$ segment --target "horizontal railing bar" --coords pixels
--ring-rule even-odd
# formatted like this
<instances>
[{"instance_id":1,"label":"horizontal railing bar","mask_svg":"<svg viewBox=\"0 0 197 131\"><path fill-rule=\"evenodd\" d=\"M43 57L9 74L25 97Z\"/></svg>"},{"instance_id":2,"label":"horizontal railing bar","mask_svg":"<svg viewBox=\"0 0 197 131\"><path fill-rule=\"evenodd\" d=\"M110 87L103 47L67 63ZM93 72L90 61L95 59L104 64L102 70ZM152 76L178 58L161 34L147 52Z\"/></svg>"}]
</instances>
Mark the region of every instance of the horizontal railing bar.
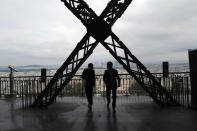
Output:
<instances>
[{"instance_id":1,"label":"horizontal railing bar","mask_svg":"<svg viewBox=\"0 0 197 131\"><path fill-rule=\"evenodd\" d=\"M174 74L188 74L191 72L169 72L169 75ZM39 76L33 76L29 75L31 76L16 76L13 78L22 78L27 77L27 78L31 77L36 78L37 77L41 77ZM120 76L123 75L130 75L127 73L123 73L119 74ZM164 73L151 73L154 75L158 75L156 74L161 75ZM102 76L105 74L96 74L96 76ZM45 77L52 77L54 76L48 75ZM8 77L1 77L0 75L0 78L10 78ZM82 76L80 75L74 75L77 76Z\"/></svg>"}]
</instances>

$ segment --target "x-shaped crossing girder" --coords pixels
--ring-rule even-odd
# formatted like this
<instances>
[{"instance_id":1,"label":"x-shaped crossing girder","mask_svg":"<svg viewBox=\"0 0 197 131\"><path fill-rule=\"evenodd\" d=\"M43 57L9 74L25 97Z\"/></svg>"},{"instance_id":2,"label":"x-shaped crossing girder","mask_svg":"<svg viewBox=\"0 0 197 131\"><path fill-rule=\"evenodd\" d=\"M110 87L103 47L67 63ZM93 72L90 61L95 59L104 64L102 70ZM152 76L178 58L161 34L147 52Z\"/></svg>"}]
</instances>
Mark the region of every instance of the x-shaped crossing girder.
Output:
<instances>
[{"instance_id":1,"label":"x-shaped crossing girder","mask_svg":"<svg viewBox=\"0 0 197 131\"><path fill-rule=\"evenodd\" d=\"M146 68L130 51L116 35L112 32L111 28L116 21L124 12L132 1L133 0L111 0L99 17L90 7L89 7L85 1L81 0L61 0L70 11L84 24L87 29L87 32L80 42L78 43L76 47L67 59L63 64L57 71L46 87L36 99L32 106L47 106L53 103L53 102L62 89L67 85L72 78L80 67L91 54L99 42L104 46L119 63L123 65L123 67L127 70L130 75L134 77L137 82L145 89L154 100L156 102L162 104L172 104L170 105L178 104L167 91ZM91 36L96 40L90 44L90 40L89 42ZM105 38L111 38L111 42L107 42ZM84 52L81 56L79 52ZM121 54L118 52L120 51L124 52ZM56 86L53 85L56 84Z\"/></svg>"},{"instance_id":2,"label":"x-shaped crossing girder","mask_svg":"<svg viewBox=\"0 0 197 131\"><path fill-rule=\"evenodd\" d=\"M107 6L101 14L102 15L98 16L97 15L87 4L87 3L82 0L61 0L70 11L79 19L80 19L87 29L87 33L93 37L98 41L101 42L105 40L112 32L111 29L112 25L116 22L117 19L121 17L121 16L132 1L133 0L111 0L108 4Z\"/></svg>"}]
</instances>

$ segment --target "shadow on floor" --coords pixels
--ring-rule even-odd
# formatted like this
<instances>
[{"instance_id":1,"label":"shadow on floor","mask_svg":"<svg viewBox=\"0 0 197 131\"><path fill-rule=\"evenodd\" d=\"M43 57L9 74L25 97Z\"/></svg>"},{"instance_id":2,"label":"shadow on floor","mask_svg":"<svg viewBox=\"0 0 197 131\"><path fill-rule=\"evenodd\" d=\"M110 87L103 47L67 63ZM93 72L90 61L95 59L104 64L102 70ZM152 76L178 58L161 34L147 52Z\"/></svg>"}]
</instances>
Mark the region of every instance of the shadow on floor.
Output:
<instances>
[{"instance_id":1,"label":"shadow on floor","mask_svg":"<svg viewBox=\"0 0 197 131\"><path fill-rule=\"evenodd\" d=\"M196 131L197 127L197 111L187 109L179 107L161 107L151 102L138 103L120 102L117 103L117 110L115 114L111 109L107 109L106 105L102 98L96 98L92 111L88 110L87 103L85 102L78 103L70 101L69 102L65 99L56 103L52 105L47 108L41 109L29 109L23 110L19 108L16 108L14 104L17 100L0 100L0 131L8 130L9 131L30 131L28 130L37 131L52 131L56 130L61 131L159 131Z\"/></svg>"}]
</instances>

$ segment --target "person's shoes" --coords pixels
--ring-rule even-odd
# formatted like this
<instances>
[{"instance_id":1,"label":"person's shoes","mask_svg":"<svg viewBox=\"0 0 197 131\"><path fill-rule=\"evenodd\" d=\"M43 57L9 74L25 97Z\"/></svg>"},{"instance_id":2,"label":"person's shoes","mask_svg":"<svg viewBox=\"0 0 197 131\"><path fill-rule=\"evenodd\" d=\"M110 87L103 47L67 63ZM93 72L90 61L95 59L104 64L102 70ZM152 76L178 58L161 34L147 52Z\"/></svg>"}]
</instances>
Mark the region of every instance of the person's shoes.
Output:
<instances>
[{"instance_id":1,"label":"person's shoes","mask_svg":"<svg viewBox=\"0 0 197 131\"><path fill-rule=\"evenodd\" d=\"M107 102L107 108L109 108L109 106L110 102Z\"/></svg>"},{"instance_id":2,"label":"person's shoes","mask_svg":"<svg viewBox=\"0 0 197 131\"><path fill-rule=\"evenodd\" d=\"M116 112L116 108L113 106L112 105L113 113L115 113Z\"/></svg>"},{"instance_id":3,"label":"person's shoes","mask_svg":"<svg viewBox=\"0 0 197 131\"><path fill-rule=\"evenodd\" d=\"M89 103L88 106L89 110L93 109L92 108L92 107Z\"/></svg>"},{"instance_id":4,"label":"person's shoes","mask_svg":"<svg viewBox=\"0 0 197 131\"><path fill-rule=\"evenodd\" d=\"M115 105L116 104L112 104L112 108L114 112L116 107Z\"/></svg>"}]
</instances>

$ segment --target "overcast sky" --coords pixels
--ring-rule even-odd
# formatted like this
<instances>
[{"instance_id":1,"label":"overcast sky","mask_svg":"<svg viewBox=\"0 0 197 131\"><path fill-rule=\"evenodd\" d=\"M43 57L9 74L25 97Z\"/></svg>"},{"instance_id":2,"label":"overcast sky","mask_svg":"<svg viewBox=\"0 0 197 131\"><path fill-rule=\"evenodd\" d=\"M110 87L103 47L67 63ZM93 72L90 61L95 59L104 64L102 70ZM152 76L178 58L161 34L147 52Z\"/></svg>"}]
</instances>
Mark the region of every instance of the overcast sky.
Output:
<instances>
[{"instance_id":1,"label":"overcast sky","mask_svg":"<svg viewBox=\"0 0 197 131\"><path fill-rule=\"evenodd\" d=\"M60 0L0 0L0 65L28 65L32 64L51 65L61 65L62 63L68 56L86 32L86 28L81 23L64 5ZM122 17L116 22L112 28L113 32L120 38L131 51L134 54L144 63L152 63L166 61L173 62L188 61L188 49L197 49L197 0L134 0ZM99 62L107 61L113 59L110 55L102 46L98 46L88 61ZM85 0L90 6L99 15L105 7L109 0Z\"/></svg>"}]
</instances>

